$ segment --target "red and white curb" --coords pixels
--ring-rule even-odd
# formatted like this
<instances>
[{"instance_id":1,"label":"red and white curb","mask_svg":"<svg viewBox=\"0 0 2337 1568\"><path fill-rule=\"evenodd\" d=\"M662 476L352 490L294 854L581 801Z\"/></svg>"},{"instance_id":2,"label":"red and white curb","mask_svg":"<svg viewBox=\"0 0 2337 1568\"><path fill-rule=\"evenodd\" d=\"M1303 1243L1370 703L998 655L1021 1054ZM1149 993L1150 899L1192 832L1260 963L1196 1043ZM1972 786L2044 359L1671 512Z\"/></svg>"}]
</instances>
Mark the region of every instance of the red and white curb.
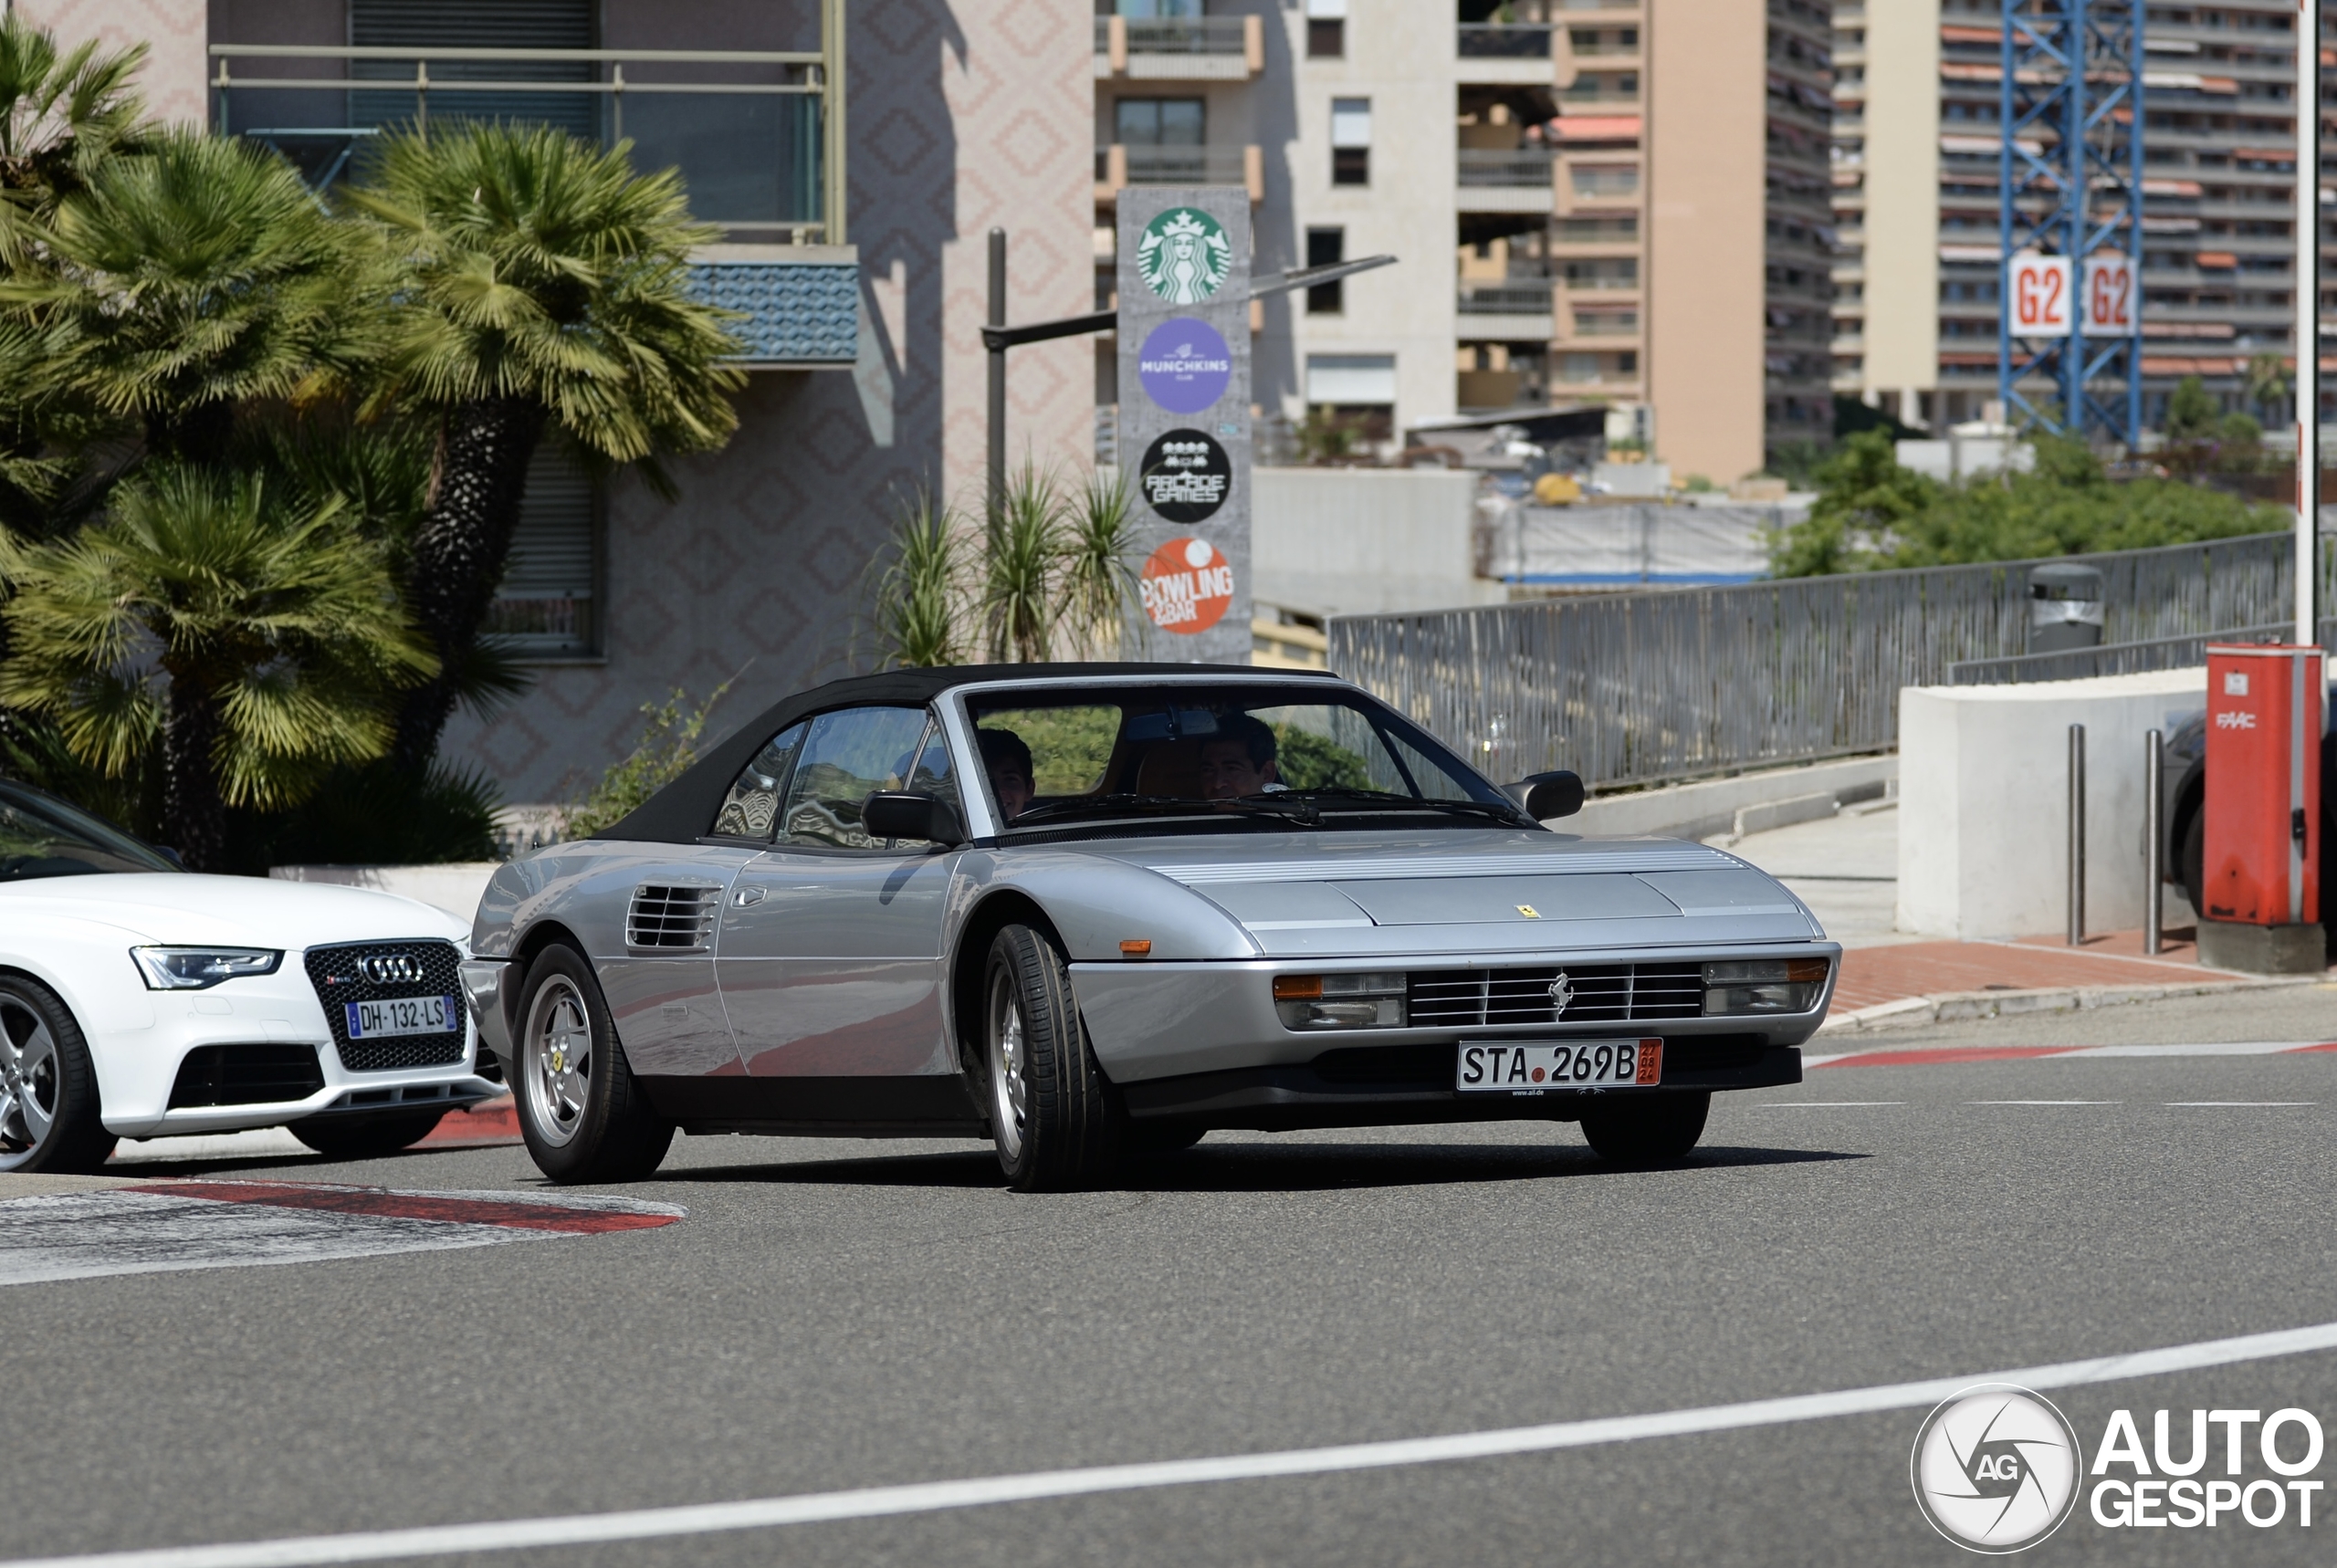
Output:
<instances>
[{"instance_id":1,"label":"red and white curb","mask_svg":"<svg viewBox=\"0 0 2337 1568\"><path fill-rule=\"evenodd\" d=\"M256 1182L171 1182L32 1196L0 1202L0 1286L113 1275L297 1263L420 1251L445 1250L664 1227L686 1217L681 1207L599 1196L549 1197L529 1193L401 1191L383 1188Z\"/></svg>"},{"instance_id":2,"label":"red and white curb","mask_svg":"<svg viewBox=\"0 0 2337 1568\"><path fill-rule=\"evenodd\" d=\"M2059 1059L2228 1057L2337 1052L2337 1042L2290 1041L2258 1041L2158 1044L2124 1044L2080 1047L2021 1046L1922 1048L1903 1050L1884 1049L1830 1055L1803 1056L1804 1068L1859 1066L1921 1066L2030 1059Z\"/></svg>"}]
</instances>

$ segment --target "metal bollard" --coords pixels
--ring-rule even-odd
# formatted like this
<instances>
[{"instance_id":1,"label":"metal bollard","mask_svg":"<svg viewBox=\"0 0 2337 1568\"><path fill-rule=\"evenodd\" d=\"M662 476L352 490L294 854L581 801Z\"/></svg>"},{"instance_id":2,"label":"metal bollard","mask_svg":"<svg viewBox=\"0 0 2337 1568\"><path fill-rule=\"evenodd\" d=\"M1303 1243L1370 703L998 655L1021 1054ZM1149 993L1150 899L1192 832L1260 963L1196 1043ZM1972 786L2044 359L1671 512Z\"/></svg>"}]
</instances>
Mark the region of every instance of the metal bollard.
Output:
<instances>
[{"instance_id":1,"label":"metal bollard","mask_svg":"<svg viewBox=\"0 0 2337 1568\"><path fill-rule=\"evenodd\" d=\"M2068 856L2068 946L2082 946L2084 936L2085 831L2084 827L2085 732L2083 724L2071 724L2068 732L2069 755Z\"/></svg>"},{"instance_id":2,"label":"metal bollard","mask_svg":"<svg viewBox=\"0 0 2337 1568\"><path fill-rule=\"evenodd\" d=\"M2163 735L2159 729L2151 729L2145 737L2145 843L2144 847L2145 898L2144 953L2154 956L2161 952L2163 913L2164 838Z\"/></svg>"}]
</instances>

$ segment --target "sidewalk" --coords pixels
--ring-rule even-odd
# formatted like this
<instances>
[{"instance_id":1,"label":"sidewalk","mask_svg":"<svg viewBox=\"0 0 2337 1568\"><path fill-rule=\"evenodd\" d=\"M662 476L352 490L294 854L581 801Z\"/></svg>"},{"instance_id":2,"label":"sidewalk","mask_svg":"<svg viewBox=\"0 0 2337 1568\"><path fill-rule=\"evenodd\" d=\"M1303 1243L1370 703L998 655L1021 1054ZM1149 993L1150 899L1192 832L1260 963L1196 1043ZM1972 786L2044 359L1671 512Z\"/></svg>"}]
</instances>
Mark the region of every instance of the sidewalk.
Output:
<instances>
[{"instance_id":1,"label":"sidewalk","mask_svg":"<svg viewBox=\"0 0 2337 1568\"><path fill-rule=\"evenodd\" d=\"M1807 903L1846 953L1826 1029L1829 1032L2106 1005L2163 996L2309 983L2314 977L2262 977L2206 968L2198 963L2191 927L2166 931L2159 956L2144 956L2141 930L2094 934L2076 948L2056 935L1987 941L1937 940L1895 932L1897 810L1892 803L1879 802L1831 818L1714 843L1771 872Z\"/></svg>"}]
</instances>

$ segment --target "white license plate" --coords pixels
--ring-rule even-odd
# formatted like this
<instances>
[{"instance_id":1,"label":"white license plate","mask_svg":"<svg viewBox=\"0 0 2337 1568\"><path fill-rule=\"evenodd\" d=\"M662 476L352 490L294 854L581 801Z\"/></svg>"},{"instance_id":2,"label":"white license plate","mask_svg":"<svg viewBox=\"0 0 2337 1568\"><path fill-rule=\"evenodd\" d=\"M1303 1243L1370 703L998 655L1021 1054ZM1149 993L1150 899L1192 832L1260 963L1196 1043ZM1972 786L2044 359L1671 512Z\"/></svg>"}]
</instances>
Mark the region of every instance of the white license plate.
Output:
<instances>
[{"instance_id":1,"label":"white license plate","mask_svg":"<svg viewBox=\"0 0 2337 1568\"><path fill-rule=\"evenodd\" d=\"M347 1032L351 1040L457 1032L461 1017L455 998L446 996L344 1003Z\"/></svg>"},{"instance_id":2,"label":"white license plate","mask_svg":"<svg viewBox=\"0 0 2337 1568\"><path fill-rule=\"evenodd\" d=\"M1463 1042L1459 1049L1455 1088L1461 1092L1536 1092L1551 1089L1632 1088L1659 1086L1661 1080L1662 1040L1653 1038L1634 1040L1586 1040L1559 1042Z\"/></svg>"}]
</instances>

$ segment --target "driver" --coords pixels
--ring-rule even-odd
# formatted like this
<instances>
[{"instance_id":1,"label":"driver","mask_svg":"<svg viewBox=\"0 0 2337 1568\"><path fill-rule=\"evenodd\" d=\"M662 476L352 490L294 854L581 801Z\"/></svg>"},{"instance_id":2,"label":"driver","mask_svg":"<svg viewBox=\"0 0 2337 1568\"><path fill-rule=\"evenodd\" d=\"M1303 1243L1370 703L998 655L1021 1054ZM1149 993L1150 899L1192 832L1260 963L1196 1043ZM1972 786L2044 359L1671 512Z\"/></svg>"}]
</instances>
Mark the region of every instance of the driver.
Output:
<instances>
[{"instance_id":1,"label":"driver","mask_svg":"<svg viewBox=\"0 0 2337 1568\"><path fill-rule=\"evenodd\" d=\"M1199 772L1200 799L1210 800L1231 800L1282 789L1276 765L1277 743L1271 727L1250 715L1235 714L1219 717L1217 733L1202 742Z\"/></svg>"},{"instance_id":2,"label":"driver","mask_svg":"<svg viewBox=\"0 0 2337 1568\"><path fill-rule=\"evenodd\" d=\"M1032 758L1028 745L1012 730L987 728L977 730L977 741L1001 821L1011 821L1028 809L1034 792Z\"/></svg>"}]
</instances>

